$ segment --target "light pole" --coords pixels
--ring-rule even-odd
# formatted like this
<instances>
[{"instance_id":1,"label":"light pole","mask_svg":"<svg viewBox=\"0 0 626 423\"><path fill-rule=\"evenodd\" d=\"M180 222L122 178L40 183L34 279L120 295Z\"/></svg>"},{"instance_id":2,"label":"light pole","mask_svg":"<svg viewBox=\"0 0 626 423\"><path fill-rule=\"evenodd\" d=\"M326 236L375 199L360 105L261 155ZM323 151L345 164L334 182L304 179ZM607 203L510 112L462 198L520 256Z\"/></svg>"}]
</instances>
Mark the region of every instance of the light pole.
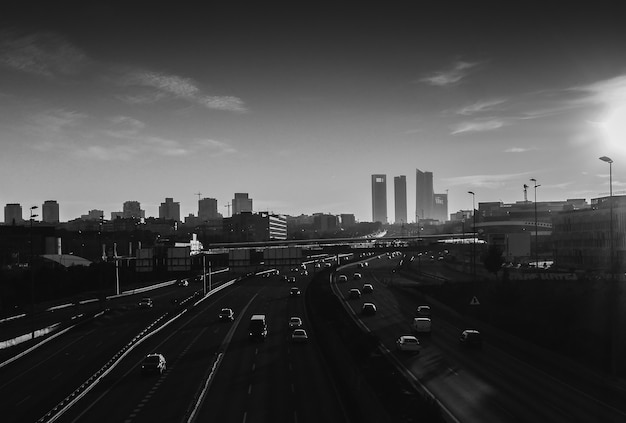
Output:
<instances>
[{"instance_id":1,"label":"light pole","mask_svg":"<svg viewBox=\"0 0 626 423\"><path fill-rule=\"evenodd\" d=\"M475 198L475 194L472 190L467 193L472 195L472 199L473 205L472 209L473 221L473 232L474 232L472 244L472 267L473 281L476 282L476 265L475 261L476 257L476 240L477 236L476 225L476 219Z\"/></svg>"},{"instance_id":2,"label":"light pole","mask_svg":"<svg viewBox=\"0 0 626 423\"><path fill-rule=\"evenodd\" d=\"M29 265L31 289L31 308L32 330L32 337L34 340L35 334L35 309L34 286L34 265L33 267L34 259L33 232L33 226L34 218L38 216L32 212L39 207L37 206L30 206L30 230L29 234L30 242L30 261Z\"/></svg>"},{"instance_id":3,"label":"light pole","mask_svg":"<svg viewBox=\"0 0 626 423\"><path fill-rule=\"evenodd\" d=\"M610 207L610 224L609 231L610 253L610 267L611 279L614 279L614 258L613 225L613 206L612 183L612 166L613 160L607 156L603 156L599 158L599 159L605 162L609 163L610 189L609 205Z\"/></svg>"},{"instance_id":4,"label":"light pole","mask_svg":"<svg viewBox=\"0 0 626 423\"><path fill-rule=\"evenodd\" d=\"M538 233L537 210L537 187L542 186L539 184L537 184L537 180L534 178L529 179L534 183L534 203L535 237L535 245L534 249L535 255L535 269L538 269Z\"/></svg>"}]
</instances>

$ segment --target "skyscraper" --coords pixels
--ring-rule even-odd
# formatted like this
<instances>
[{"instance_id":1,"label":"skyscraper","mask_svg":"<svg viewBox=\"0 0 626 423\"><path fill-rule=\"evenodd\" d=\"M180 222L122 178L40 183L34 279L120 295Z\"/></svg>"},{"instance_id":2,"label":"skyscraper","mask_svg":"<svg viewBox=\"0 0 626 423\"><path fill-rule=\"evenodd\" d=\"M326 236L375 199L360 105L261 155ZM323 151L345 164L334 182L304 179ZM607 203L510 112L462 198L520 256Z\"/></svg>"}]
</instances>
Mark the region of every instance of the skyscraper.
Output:
<instances>
[{"instance_id":1,"label":"skyscraper","mask_svg":"<svg viewBox=\"0 0 626 423\"><path fill-rule=\"evenodd\" d=\"M405 174L404 175L394 177L394 194L395 216L395 223L398 224L407 223L407 201L406 178Z\"/></svg>"},{"instance_id":2,"label":"skyscraper","mask_svg":"<svg viewBox=\"0 0 626 423\"><path fill-rule=\"evenodd\" d=\"M145 218L145 211L141 209L140 203L137 201L127 201L123 203L122 218L132 218L136 219Z\"/></svg>"},{"instance_id":3,"label":"skyscraper","mask_svg":"<svg viewBox=\"0 0 626 423\"><path fill-rule=\"evenodd\" d=\"M416 168L416 222L420 219L429 219L433 218L434 201L433 178L432 172L423 172Z\"/></svg>"},{"instance_id":4,"label":"skyscraper","mask_svg":"<svg viewBox=\"0 0 626 423\"><path fill-rule=\"evenodd\" d=\"M386 182L386 175L382 174L375 174L371 176L372 192L372 222L378 222L387 223L387 205Z\"/></svg>"},{"instance_id":5,"label":"skyscraper","mask_svg":"<svg viewBox=\"0 0 626 423\"><path fill-rule=\"evenodd\" d=\"M448 193L435 193L434 196L434 218L441 222L445 222L449 220L448 211Z\"/></svg>"},{"instance_id":6,"label":"skyscraper","mask_svg":"<svg viewBox=\"0 0 626 423\"><path fill-rule=\"evenodd\" d=\"M248 193L235 193L232 202L232 215L239 214L243 212L252 212L253 208L252 203L252 199L248 198Z\"/></svg>"},{"instance_id":7,"label":"skyscraper","mask_svg":"<svg viewBox=\"0 0 626 423\"><path fill-rule=\"evenodd\" d=\"M204 198L198 201L198 218L203 222L213 219L216 219L220 217L217 210L217 200L213 198Z\"/></svg>"},{"instance_id":8,"label":"skyscraper","mask_svg":"<svg viewBox=\"0 0 626 423\"><path fill-rule=\"evenodd\" d=\"M174 202L172 198L165 198L165 202L159 206L159 218L164 219L171 219L176 221L180 221L180 202Z\"/></svg>"},{"instance_id":9,"label":"skyscraper","mask_svg":"<svg viewBox=\"0 0 626 423\"><path fill-rule=\"evenodd\" d=\"M5 205L4 212L4 221L5 225L9 225L20 224L23 222L22 208L19 203L10 203Z\"/></svg>"},{"instance_id":10,"label":"skyscraper","mask_svg":"<svg viewBox=\"0 0 626 423\"><path fill-rule=\"evenodd\" d=\"M42 221L48 223L59 223L59 204L54 200L46 200L42 206Z\"/></svg>"}]
</instances>

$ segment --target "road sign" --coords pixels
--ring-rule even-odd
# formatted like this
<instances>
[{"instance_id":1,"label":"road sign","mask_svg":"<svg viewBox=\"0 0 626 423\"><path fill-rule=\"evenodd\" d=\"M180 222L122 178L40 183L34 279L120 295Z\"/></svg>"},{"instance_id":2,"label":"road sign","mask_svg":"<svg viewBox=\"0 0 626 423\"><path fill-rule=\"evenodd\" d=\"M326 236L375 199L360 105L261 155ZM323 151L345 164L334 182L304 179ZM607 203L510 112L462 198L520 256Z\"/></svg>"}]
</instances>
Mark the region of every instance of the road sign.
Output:
<instances>
[{"instance_id":1,"label":"road sign","mask_svg":"<svg viewBox=\"0 0 626 423\"><path fill-rule=\"evenodd\" d=\"M470 302L470 305L480 305L480 303L477 298L476 296L473 296Z\"/></svg>"}]
</instances>

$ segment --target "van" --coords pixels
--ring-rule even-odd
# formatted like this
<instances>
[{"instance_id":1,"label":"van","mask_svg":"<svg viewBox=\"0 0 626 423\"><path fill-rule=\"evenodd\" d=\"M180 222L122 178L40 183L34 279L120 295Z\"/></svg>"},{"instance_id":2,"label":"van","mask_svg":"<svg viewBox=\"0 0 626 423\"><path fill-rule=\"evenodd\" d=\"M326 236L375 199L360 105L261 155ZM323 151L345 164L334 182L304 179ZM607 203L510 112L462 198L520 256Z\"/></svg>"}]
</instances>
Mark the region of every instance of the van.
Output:
<instances>
[{"instance_id":1,"label":"van","mask_svg":"<svg viewBox=\"0 0 626 423\"><path fill-rule=\"evenodd\" d=\"M249 338L255 340L259 340L264 341L267 336L267 330L266 319L265 315L259 314L251 316L249 327Z\"/></svg>"},{"instance_id":2,"label":"van","mask_svg":"<svg viewBox=\"0 0 626 423\"><path fill-rule=\"evenodd\" d=\"M412 329L414 333L417 333L430 334L431 332L431 319L429 318L423 317L413 318Z\"/></svg>"}]
</instances>

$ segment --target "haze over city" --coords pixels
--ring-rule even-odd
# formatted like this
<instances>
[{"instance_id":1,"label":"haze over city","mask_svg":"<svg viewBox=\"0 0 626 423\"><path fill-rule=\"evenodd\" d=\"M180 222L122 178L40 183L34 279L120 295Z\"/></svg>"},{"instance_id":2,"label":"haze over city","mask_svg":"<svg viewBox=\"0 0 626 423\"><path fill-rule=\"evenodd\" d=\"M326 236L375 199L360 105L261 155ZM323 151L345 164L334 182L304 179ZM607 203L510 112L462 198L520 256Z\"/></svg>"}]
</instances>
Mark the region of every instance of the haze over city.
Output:
<instances>
[{"instance_id":1,"label":"haze over city","mask_svg":"<svg viewBox=\"0 0 626 423\"><path fill-rule=\"evenodd\" d=\"M119 212L124 201L138 200L148 216L156 216L159 204L168 196L181 204L181 217L197 213L197 193L217 199L222 215L235 192L248 192L256 210L286 214L353 213L360 222L372 220L370 175L407 176L408 220L415 217L415 170L433 171L435 192L448 193L449 213L473 206L467 191L476 192L476 201L523 201L523 184L536 177L539 201L597 197L609 193L609 167L599 156L613 158L613 191L618 194L626 189L623 169L626 163L626 28L623 22L623 6L594 1L594 11L571 5L512 6L480 2L465 6L451 4L373 9L332 7L196 9L181 6L147 10L106 4L46 5L8 9L0 18L0 178L4 180L0 203L20 203L25 209L51 199L59 202L62 222L96 209ZM388 186L388 219L393 220L393 185Z\"/></svg>"}]
</instances>

